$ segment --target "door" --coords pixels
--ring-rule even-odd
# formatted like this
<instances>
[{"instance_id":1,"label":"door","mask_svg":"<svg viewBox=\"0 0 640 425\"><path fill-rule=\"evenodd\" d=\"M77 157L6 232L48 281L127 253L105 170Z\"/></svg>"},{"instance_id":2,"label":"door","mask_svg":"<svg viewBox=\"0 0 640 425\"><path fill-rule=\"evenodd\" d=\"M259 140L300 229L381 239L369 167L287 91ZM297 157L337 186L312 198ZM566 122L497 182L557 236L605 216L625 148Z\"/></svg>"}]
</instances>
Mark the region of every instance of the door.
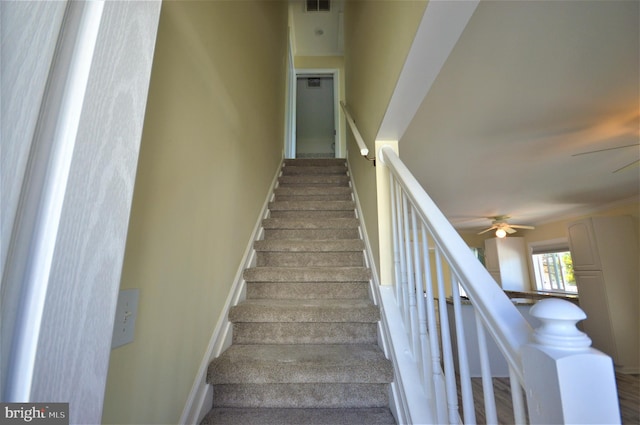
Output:
<instances>
[{"instance_id":1,"label":"door","mask_svg":"<svg viewBox=\"0 0 640 425\"><path fill-rule=\"evenodd\" d=\"M298 76L296 91L296 158L336 157L336 140L334 100L334 87L333 74L325 75L310 75Z\"/></svg>"}]
</instances>

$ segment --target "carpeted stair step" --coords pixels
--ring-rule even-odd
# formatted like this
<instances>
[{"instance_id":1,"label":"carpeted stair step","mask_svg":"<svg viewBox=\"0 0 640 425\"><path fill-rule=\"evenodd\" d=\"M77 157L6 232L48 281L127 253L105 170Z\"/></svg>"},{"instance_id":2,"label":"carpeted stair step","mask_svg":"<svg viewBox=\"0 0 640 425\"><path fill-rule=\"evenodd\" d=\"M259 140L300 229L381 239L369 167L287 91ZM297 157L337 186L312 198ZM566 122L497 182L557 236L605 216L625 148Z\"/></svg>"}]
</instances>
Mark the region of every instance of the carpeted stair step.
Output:
<instances>
[{"instance_id":1,"label":"carpeted stair step","mask_svg":"<svg viewBox=\"0 0 640 425\"><path fill-rule=\"evenodd\" d=\"M286 166L346 166L346 159L342 158L300 158L298 159L285 159L283 163L285 167Z\"/></svg>"},{"instance_id":2,"label":"carpeted stair step","mask_svg":"<svg viewBox=\"0 0 640 425\"><path fill-rule=\"evenodd\" d=\"M304 344L242 345L233 345L211 363L208 370L207 379L210 384L249 384L294 383L389 383L393 380L393 368L390 362L376 345L370 344L322 344L316 345Z\"/></svg>"},{"instance_id":3,"label":"carpeted stair step","mask_svg":"<svg viewBox=\"0 0 640 425\"><path fill-rule=\"evenodd\" d=\"M349 187L333 186L290 186L276 188L274 192L276 201L333 201L347 201L352 200L352 195Z\"/></svg>"},{"instance_id":4,"label":"carpeted stair step","mask_svg":"<svg viewBox=\"0 0 640 425\"><path fill-rule=\"evenodd\" d=\"M259 252L257 256L257 267L335 267L364 266L364 257L362 252Z\"/></svg>"},{"instance_id":5,"label":"carpeted stair step","mask_svg":"<svg viewBox=\"0 0 640 425\"><path fill-rule=\"evenodd\" d=\"M350 187L338 186L307 186L309 187L299 186L289 186L279 187L274 190L274 193L277 198L284 196L296 197L294 198L298 200L300 196L332 196L345 197L350 201L352 198L352 192Z\"/></svg>"},{"instance_id":6,"label":"carpeted stair step","mask_svg":"<svg viewBox=\"0 0 640 425\"><path fill-rule=\"evenodd\" d=\"M371 277L370 270L364 267L253 267L245 270L243 275L246 282L353 282L368 281Z\"/></svg>"},{"instance_id":7,"label":"carpeted stair step","mask_svg":"<svg viewBox=\"0 0 640 425\"><path fill-rule=\"evenodd\" d=\"M289 165L285 165L282 169L282 175L343 175L347 173L347 169L345 165L312 166L309 165L305 166Z\"/></svg>"},{"instance_id":8,"label":"carpeted stair step","mask_svg":"<svg viewBox=\"0 0 640 425\"><path fill-rule=\"evenodd\" d=\"M290 218L267 218L262 221L262 225L264 229L335 229L358 228L359 224L357 218L327 218L322 220L318 220L313 218Z\"/></svg>"},{"instance_id":9,"label":"carpeted stair step","mask_svg":"<svg viewBox=\"0 0 640 425\"><path fill-rule=\"evenodd\" d=\"M254 249L259 252L336 252L334 251L345 252L351 251L358 252L362 252L365 247L364 242L359 239L351 239L349 240L315 240L311 241L307 240L259 240L254 243Z\"/></svg>"},{"instance_id":10,"label":"carpeted stair step","mask_svg":"<svg viewBox=\"0 0 640 425\"><path fill-rule=\"evenodd\" d=\"M298 322L312 322L335 323L345 322L368 323L376 323L379 319L379 308L368 300L350 299L316 299L302 300L280 299L252 299L246 300L231 308L228 317L231 323L245 322L258 322L262 323L269 322L275 323Z\"/></svg>"},{"instance_id":11,"label":"carpeted stair step","mask_svg":"<svg viewBox=\"0 0 640 425\"><path fill-rule=\"evenodd\" d=\"M246 282L247 295L247 299L350 299L369 298L368 282L361 282Z\"/></svg>"},{"instance_id":12,"label":"carpeted stair step","mask_svg":"<svg viewBox=\"0 0 640 425\"><path fill-rule=\"evenodd\" d=\"M352 200L351 194L317 194L315 195L276 195L275 199L277 202L292 201L320 201L324 202L339 201L347 201Z\"/></svg>"},{"instance_id":13,"label":"carpeted stair step","mask_svg":"<svg viewBox=\"0 0 640 425\"><path fill-rule=\"evenodd\" d=\"M344 186L349 187L350 179L348 175L338 174L334 175L330 174L322 174L318 175L308 174L302 174L298 175L283 175L279 177L278 182L280 187L293 186Z\"/></svg>"},{"instance_id":14,"label":"carpeted stair step","mask_svg":"<svg viewBox=\"0 0 640 425\"><path fill-rule=\"evenodd\" d=\"M388 407L388 384L363 384L323 383L293 384L225 384L215 385L213 405L217 407L262 408L355 408Z\"/></svg>"},{"instance_id":15,"label":"carpeted stair step","mask_svg":"<svg viewBox=\"0 0 640 425\"><path fill-rule=\"evenodd\" d=\"M347 228L343 229L265 229L265 239L287 239L291 240L295 239L302 240L332 240L353 239L359 237L359 229L355 228Z\"/></svg>"},{"instance_id":16,"label":"carpeted stair step","mask_svg":"<svg viewBox=\"0 0 640 425\"><path fill-rule=\"evenodd\" d=\"M332 266L336 267L349 266L364 266L364 257L363 253L364 243L360 240L355 239L351 240L324 241L292 240L267 240L257 241L254 245L257 255L257 266L299 267L308 266Z\"/></svg>"},{"instance_id":17,"label":"carpeted stair step","mask_svg":"<svg viewBox=\"0 0 640 425\"><path fill-rule=\"evenodd\" d=\"M322 211L342 211L346 210L351 211L355 211L355 203L352 201L274 201L269 204L270 211L282 211L286 210L291 211L313 211L317 210Z\"/></svg>"},{"instance_id":18,"label":"carpeted stair step","mask_svg":"<svg viewBox=\"0 0 640 425\"><path fill-rule=\"evenodd\" d=\"M295 425L389 425L396 423L388 408L325 409L295 409L273 408L221 408L212 410L202 421L202 425Z\"/></svg>"},{"instance_id":19,"label":"carpeted stair step","mask_svg":"<svg viewBox=\"0 0 640 425\"><path fill-rule=\"evenodd\" d=\"M341 322L318 322L314 323L306 322L235 322L233 328L233 344L373 344L377 343L377 323Z\"/></svg>"},{"instance_id":20,"label":"carpeted stair step","mask_svg":"<svg viewBox=\"0 0 640 425\"><path fill-rule=\"evenodd\" d=\"M356 217L354 210L337 210L333 211L329 210L305 210L307 211L299 210L283 210L279 211L270 211L270 218L284 218L307 219L322 220L330 218L352 218Z\"/></svg>"}]
</instances>

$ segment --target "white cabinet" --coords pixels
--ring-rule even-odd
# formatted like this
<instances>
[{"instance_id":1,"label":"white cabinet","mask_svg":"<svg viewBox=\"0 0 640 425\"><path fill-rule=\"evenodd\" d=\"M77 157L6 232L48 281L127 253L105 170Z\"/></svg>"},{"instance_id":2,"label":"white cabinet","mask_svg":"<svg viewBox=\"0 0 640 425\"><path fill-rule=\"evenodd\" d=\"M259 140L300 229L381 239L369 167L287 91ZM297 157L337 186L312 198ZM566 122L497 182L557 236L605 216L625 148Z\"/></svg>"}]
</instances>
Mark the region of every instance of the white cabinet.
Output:
<instances>
[{"instance_id":1,"label":"white cabinet","mask_svg":"<svg viewBox=\"0 0 640 425\"><path fill-rule=\"evenodd\" d=\"M618 370L637 373L639 369L639 314L638 233L634 220L629 216L595 217L570 223L567 227L578 292L580 307L587 313L587 318L583 323L584 330L592 340L593 346L611 356Z\"/></svg>"},{"instance_id":2,"label":"white cabinet","mask_svg":"<svg viewBox=\"0 0 640 425\"><path fill-rule=\"evenodd\" d=\"M488 271L501 286L504 290L521 291L530 291L530 286L525 245L523 237L507 237L505 238L494 238L485 240L485 265Z\"/></svg>"}]
</instances>

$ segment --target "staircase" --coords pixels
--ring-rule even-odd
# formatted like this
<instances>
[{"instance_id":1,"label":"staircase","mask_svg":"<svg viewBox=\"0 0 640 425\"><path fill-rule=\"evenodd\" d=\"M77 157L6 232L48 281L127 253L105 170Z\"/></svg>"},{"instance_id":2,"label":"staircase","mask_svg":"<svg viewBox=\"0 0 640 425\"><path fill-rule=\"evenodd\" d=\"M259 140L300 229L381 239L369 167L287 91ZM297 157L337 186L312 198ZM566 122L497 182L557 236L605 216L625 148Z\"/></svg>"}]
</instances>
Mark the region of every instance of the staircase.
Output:
<instances>
[{"instance_id":1,"label":"staircase","mask_svg":"<svg viewBox=\"0 0 640 425\"><path fill-rule=\"evenodd\" d=\"M263 221L264 239L255 242L256 266L245 270L246 300L231 309L228 318L233 324L233 341L231 346L211 363L206 377L214 392L213 408L203 420L202 424L395 424L389 408L389 384L393 379L393 368L377 344L378 307L372 303L369 293L370 270L365 267L363 252L364 244L360 236L345 159L297 159L285 161L268 217Z\"/></svg>"}]
</instances>

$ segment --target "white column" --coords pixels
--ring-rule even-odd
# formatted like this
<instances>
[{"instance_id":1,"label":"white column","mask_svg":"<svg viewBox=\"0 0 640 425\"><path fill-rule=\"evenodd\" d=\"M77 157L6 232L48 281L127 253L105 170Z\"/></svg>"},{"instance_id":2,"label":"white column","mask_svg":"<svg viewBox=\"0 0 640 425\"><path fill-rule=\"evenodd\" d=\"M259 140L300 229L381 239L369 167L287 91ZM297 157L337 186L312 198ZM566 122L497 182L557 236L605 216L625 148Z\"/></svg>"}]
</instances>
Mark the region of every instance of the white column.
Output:
<instances>
[{"instance_id":1,"label":"white column","mask_svg":"<svg viewBox=\"0 0 640 425\"><path fill-rule=\"evenodd\" d=\"M620 415L612 359L603 353L591 348L591 340L575 326L577 322L586 318L585 313L578 307L570 302L558 299L547 299L539 302L531 308L530 313L541 321L542 325L533 331L533 341L525 346L522 351L522 360L524 375L524 385L526 392L530 423L539 424L565 423L596 424L609 424L620 423Z\"/></svg>"},{"instance_id":2,"label":"white column","mask_svg":"<svg viewBox=\"0 0 640 425\"><path fill-rule=\"evenodd\" d=\"M391 202L389 176L389 168L384 164L384 160L379 150L384 146L389 146L398 154L398 141L375 141L376 163L376 175L378 218L380 269L380 281L381 285L389 285L393 283L394 279L394 272L393 268L394 262L392 227Z\"/></svg>"}]
</instances>

